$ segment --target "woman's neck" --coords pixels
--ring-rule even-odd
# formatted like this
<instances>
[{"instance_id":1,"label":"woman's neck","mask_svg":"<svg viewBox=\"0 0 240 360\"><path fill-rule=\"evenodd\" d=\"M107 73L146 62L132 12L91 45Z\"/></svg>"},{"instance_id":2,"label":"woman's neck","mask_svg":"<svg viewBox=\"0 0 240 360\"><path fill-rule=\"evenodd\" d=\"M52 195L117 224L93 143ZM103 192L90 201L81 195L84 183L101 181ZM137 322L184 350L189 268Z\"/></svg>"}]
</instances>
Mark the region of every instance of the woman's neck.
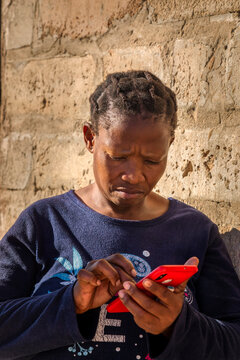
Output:
<instances>
[{"instance_id":1,"label":"woman's neck","mask_svg":"<svg viewBox=\"0 0 240 360\"><path fill-rule=\"evenodd\" d=\"M94 183L84 188L75 191L75 193L83 203L95 211L107 216L120 219L133 220L149 220L158 217L162 215L168 210L169 204L169 200L168 200L153 192L152 192L141 202L132 206L131 205L119 206L108 200L104 196L98 189Z\"/></svg>"}]
</instances>

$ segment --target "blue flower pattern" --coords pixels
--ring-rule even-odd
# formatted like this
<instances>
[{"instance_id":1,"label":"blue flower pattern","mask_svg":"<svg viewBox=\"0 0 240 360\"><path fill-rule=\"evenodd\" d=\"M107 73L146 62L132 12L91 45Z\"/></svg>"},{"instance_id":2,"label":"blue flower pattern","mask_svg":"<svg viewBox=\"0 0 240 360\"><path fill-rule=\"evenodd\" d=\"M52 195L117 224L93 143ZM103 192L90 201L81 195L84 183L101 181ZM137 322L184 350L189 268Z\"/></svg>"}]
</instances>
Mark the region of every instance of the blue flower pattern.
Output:
<instances>
[{"instance_id":1,"label":"blue flower pattern","mask_svg":"<svg viewBox=\"0 0 240 360\"><path fill-rule=\"evenodd\" d=\"M90 346L88 349L83 348L79 343L74 344L71 348L70 346L68 349L71 353L72 351L75 357L77 355L80 356L88 356L86 355L91 354L94 349L94 348Z\"/></svg>"},{"instance_id":2,"label":"blue flower pattern","mask_svg":"<svg viewBox=\"0 0 240 360\"><path fill-rule=\"evenodd\" d=\"M59 257L55 260L57 261L63 266L68 273L63 272L53 275L53 277L55 277L59 278L63 281L59 284L63 285L67 285L72 283L76 281L79 270L83 268L83 262L81 256L78 251L74 248L73 249L73 266L67 259L62 257Z\"/></svg>"},{"instance_id":3,"label":"blue flower pattern","mask_svg":"<svg viewBox=\"0 0 240 360\"><path fill-rule=\"evenodd\" d=\"M64 267L67 272L63 272L55 274L51 277L55 278L58 278L63 281L59 283L64 286L64 285L68 285L76 281L79 270L83 268L83 262L81 256L77 250L73 247L73 264L70 263L70 261L63 257L59 257L55 260L57 261ZM86 356L90 354L91 354L94 349L91 345L88 349L82 347L79 343L75 343L74 345L70 347L69 346L68 351L73 353L74 356Z\"/></svg>"}]
</instances>

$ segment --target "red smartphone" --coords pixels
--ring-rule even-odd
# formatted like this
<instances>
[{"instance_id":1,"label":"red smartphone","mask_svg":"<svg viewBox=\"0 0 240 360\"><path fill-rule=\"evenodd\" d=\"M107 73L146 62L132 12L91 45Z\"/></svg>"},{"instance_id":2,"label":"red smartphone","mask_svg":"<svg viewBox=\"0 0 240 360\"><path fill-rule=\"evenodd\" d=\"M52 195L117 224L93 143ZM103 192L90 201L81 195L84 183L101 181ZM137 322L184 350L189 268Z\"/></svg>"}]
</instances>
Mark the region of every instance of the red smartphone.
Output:
<instances>
[{"instance_id":1,"label":"red smartphone","mask_svg":"<svg viewBox=\"0 0 240 360\"><path fill-rule=\"evenodd\" d=\"M188 279L195 274L198 270L197 266L193 265L163 265L158 267L137 283L136 286L140 289L147 293L150 297L154 297L153 294L148 291L144 288L142 284L145 279L149 278L152 280L162 284L162 285L174 287L179 285L183 282ZM128 312L128 309L124 305L119 298L117 298L107 305L107 311L111 313L122 312Z\"/></svg>"}]
</instances>

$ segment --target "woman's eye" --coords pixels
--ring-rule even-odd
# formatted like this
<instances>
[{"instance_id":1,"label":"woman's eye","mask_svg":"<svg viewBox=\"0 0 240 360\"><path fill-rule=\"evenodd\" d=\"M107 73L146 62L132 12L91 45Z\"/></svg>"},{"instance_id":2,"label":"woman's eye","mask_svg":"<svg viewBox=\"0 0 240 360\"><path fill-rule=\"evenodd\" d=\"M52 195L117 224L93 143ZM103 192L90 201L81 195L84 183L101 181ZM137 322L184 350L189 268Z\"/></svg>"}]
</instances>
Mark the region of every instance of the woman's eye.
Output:
<instances>
[{"instance_id":1,"label":"woman's eye","mask_svg":"<svg viewBox=\"0 0 240 360\"><path fill-rule=\"evenodd\" d=\"M124 158L126 157L114 156L110 156L111 159L114 160L118 161L126 159Z\"/></svg>"},{"instance_id":2,"label":"woman's eye","mask_svg":"<svg viewBox=\"0 0 240 360\"><path fill-rule=\"evenodd\" d=\"M146 161L147 163L153 165L158 165L160 162L159 161L147 160Z\"/></svg>"}]
</instances>

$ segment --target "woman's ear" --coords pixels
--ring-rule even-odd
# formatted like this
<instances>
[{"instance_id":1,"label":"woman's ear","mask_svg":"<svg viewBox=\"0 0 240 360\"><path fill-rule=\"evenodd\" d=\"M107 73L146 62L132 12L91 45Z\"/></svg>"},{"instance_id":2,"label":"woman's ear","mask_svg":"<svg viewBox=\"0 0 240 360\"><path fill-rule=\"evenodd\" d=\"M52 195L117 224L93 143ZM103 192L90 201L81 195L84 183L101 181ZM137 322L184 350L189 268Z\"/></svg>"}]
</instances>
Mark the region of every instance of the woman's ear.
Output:
<instances>
[{"instance_id":1,"label":"woman's ear","mask_svg":"<svg viewBox=\"0 0 240 360\"><path fill-rule=\"evenodd\" d=\"M85 123L83 127L83 130L84 140L86 144L87 149L92 153L93 151L95 140L95 134L92 129L91 125L89 123Z\"/></svg>"}]
</instances>

